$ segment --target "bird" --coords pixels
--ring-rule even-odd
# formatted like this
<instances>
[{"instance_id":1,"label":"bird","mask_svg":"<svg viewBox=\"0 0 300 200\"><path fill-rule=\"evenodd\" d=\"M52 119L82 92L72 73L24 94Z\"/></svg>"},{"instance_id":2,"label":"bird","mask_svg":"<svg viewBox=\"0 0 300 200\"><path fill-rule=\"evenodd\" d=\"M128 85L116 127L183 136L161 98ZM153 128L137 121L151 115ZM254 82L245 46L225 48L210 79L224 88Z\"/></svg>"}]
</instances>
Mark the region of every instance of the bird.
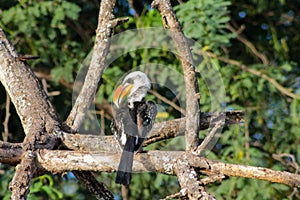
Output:
<instances>
[{"instance_id":1,"label":"bird","mask_svg":"<svg viewBox=\"0 0 300 200\"><path fill-rule=\"evenodd\" d=\"M132 171L134 152L142 152L142 144L151 130L155 121L157 110L155 103L152 101L146 101L145 97L148 91L151 87L151 83L146 74L140 71L135 71L130 73L125 77L120 86L118 86L113 96L113 101L117 108L116 109L111 125L112 132L119 143L121 148L123 149L117 172L115 183L127 186L130 184L132 176ZM127 101L123 101L127 96Z\"/></svg>"}]
</instances>

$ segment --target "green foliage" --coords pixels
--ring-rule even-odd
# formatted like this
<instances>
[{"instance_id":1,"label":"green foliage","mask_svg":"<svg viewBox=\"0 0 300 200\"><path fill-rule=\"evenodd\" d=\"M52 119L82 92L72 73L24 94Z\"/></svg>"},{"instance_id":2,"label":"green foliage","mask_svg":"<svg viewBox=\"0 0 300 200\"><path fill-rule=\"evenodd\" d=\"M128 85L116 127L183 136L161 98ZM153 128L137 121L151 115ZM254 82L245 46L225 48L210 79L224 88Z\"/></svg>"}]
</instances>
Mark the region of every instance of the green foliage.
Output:
<instances>
[{"instance_id":1,"label":"green foliage","mask_svg":"<svg viewBox=\"0 0 300 200\"><path fill-rule=\"evenodd\" d=\"M13 177L15 169L13 167L9 168L7 167L9 166L1 165L0 166L1 173L0 176L0 197L4 199L2 200L9 200L11 196L11 193L9 189L9 181L11 181Z\"/></svg>"},{"instance_id":2,"label":"green foliage","mask_svg":"<svg viewBox=\"0 0 300 200\"><path fill-rule=\"evenodd\" d=\"M204 47L205 47L216 52L221 46L230 44L230 39L234 37L234 35L226 30L226 24L230 19L228 15L229 11L227 7L231 5L230 1L220 0L191 0L187 2L180 4L174 8L179 19L182 24L184 32L187 36L187 37L195 39Z\"/></svg>"},{"instance_id":3,"label":"green foliage","mask_svg":"<svg viewBox=\"0 0 300 200\"><path fill-rule=\"evenodd\" d=\"M81 8L74 3L59 0L34 2L29 0L21 1L23 2L3 11L2 15L3 17L0 22L0 24L9 35L12 38L18 40L17 49L20 53L27 54L33 54L38 55L42 58L32 64L32 66L41 67L45 69L55 67L52 75L55 82L63 78L68 82L73 81L73 74L85 54L82 50L82 46L79 42L72 41L69 32L71 31L67 24L70 21L78 19Z\"/></svg>"},{"instance_id":4,"label":"green foliage","mask_svg":"<svg viewBox=\"0 0 300 200\"><path fill-rule=\"evenodd\" d=\"M50 199L63 199L63 194L59 191L52 186L54 186L54 182L53 178L49 175L43 175L32 180L32 183L30 189L30 194L28 197L28 199L36 200L41 198L35 196L35 194L39 194L40 197L43 193Z\"/></svg>"}]
</instances>

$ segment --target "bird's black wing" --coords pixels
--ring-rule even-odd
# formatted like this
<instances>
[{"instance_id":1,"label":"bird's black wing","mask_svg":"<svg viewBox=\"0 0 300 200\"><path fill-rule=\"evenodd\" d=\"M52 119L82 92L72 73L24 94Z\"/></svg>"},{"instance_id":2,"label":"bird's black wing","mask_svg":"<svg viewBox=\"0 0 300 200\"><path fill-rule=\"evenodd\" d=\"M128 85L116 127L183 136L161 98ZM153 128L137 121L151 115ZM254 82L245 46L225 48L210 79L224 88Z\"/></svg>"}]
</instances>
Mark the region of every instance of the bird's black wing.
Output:
<instances>
[{"instance_id":1,"label":"bird's black wing","mask_svg":"<svg viewBox=\"0 0 300 200\"><path fill-rule=\"evenodd\" d=\"M143 103L137 102L138 105L136 107L137 123L138 133L139 134L138 139L139 137L138 141L135 146L135 151L137 151L141 146L144 141L147 137L151 130L155 122L155 120L157 112L157 108L154 102L150 101Z\"/></svg>"},{"instance_id":2,"label":"bird's black wing","mask_svg":"<svg viewBox=\"0 0 300 200\"><path fill-rule=\"evenodd\" d=\"M150 131L155 121L157 110L155 104L151 101L148 102L142 101L140 102L134 102L133 108L129 108L128 106L123 107L118 110L117 111L111 127L114 134L117 139L123 148L123 150L117 173L116 182L125 185L129 185L131 179L131 175L132 169L134 151L137 151L140 147Z\"/></svg>"},{"instance_id":3,"label":"bird's black wing","mask_svg":"<svg viewBox=\"0 0 300 200\"><path fill-rule=\"evenodd\" d=\"M127 138L129 135L134 136L138 135L138 128L136 122L136 115L133 115L133 114L127 105L125 105L117 110L116 112L113 120L111 126L112 133L113 133L115 137L118 141L122 148L124 148Z\"/></svg>"}]
</instances>

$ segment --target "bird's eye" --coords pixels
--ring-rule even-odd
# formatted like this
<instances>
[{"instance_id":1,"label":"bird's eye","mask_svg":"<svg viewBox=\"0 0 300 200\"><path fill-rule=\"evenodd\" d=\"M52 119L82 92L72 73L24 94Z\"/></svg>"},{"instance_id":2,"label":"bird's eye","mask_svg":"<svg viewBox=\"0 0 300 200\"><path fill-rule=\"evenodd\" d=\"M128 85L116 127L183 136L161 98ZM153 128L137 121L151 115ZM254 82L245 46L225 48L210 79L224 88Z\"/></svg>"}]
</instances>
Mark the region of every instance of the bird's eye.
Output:
<instances>
[{"instance_id":1,"label":"bird's eye","mask_svg":"<svg viewBox=\"0 0 300 200\"><path fill-rule=\"evenodd\" d=\"M134 80L131 78L130 78L126 80L126 83L133 84Z\"/></svg>"}]
</instances>

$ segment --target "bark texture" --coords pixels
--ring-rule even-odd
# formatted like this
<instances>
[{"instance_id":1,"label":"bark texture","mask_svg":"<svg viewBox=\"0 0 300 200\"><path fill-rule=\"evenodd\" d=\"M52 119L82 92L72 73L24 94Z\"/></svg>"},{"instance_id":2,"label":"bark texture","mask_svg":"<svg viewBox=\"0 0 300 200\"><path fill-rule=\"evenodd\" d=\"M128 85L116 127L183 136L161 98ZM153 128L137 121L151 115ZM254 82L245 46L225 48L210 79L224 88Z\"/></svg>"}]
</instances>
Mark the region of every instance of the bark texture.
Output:
<instances>
[{"instance_id":1,"label":"bark texture","mask_svg":"<svg viewBox=\"0 0 300 200\"><path fill-rule=\"evenodd\" d=\"M185 36L183 32L180 24L174 12L169 0L156 0L152 2L151 6L158 9L163 19L164 27L169 29L172 38L175 44L176 48L178 52L178 57L180 60L182 65L184 76L186 91L186 127L185 131L186 145L186 151L195 151L199 143L198 132L199 134L199 124L200 112L199 103L200 95L198 87L198 83L196 77L195 67L193 65L193 61L191 52Z\"/></svg>"}]
</instances>

